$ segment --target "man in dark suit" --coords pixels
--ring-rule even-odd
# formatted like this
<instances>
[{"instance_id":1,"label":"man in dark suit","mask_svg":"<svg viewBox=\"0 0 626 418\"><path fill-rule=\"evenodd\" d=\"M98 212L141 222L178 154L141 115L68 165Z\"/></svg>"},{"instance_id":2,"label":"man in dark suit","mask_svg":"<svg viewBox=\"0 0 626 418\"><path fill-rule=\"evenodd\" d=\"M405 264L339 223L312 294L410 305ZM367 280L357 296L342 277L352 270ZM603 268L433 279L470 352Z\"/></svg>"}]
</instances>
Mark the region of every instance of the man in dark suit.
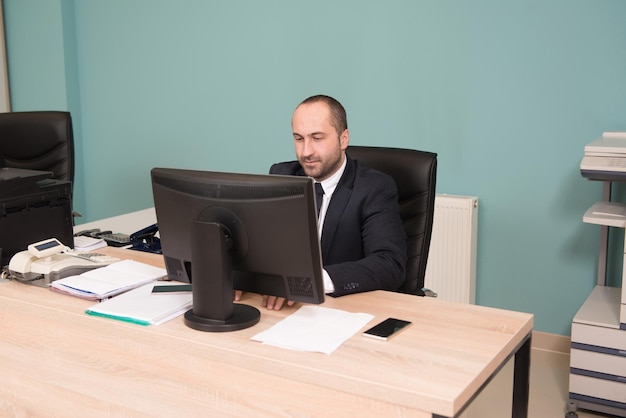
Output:
<instances>
[{"instance_id":1,"label":"man in dark suit","mask_svg":"<svg viewBox=\"0 0 626 418\"><path fill-rule=\"evenodd\" d=\"M324 274L325 293L335 296L380 289L395 290L401 285L404 279L407 254L406 239L399 213L397 190L395 182L391 177L350 158L346 151L349 141L349 134L345 109L338 101L328 96L318 95L306 99L295 109L292 119L292 127L297 161L274 164L270 170L270 174L303 175L312 177L321 184L324 193L319 214L319 223ZM264 307L277 310L283 306L284 298L264 297Z\"/></svg>"}]
</instances>

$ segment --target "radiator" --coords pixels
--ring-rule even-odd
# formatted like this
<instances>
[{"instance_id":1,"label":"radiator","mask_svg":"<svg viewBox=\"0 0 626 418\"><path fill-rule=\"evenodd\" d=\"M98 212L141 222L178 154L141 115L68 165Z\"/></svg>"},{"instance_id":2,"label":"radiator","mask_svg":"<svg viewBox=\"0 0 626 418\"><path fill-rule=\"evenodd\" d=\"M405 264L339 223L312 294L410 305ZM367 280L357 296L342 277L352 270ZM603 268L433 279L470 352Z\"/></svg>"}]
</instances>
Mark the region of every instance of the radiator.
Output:
<instances>
[{"instance_id":1,"label":"radiator","mask_svg":"<svg viewBox=\"0 0 626 418\"><path fill-rule=\"evenodd\" d=\"M450 301L469 303L475 303L476 265L477 226L478 197L437 194L435 198L435 206L432 235L425 277L425 287L436 293L438 298Z\"/></svg>"}]
</instances>

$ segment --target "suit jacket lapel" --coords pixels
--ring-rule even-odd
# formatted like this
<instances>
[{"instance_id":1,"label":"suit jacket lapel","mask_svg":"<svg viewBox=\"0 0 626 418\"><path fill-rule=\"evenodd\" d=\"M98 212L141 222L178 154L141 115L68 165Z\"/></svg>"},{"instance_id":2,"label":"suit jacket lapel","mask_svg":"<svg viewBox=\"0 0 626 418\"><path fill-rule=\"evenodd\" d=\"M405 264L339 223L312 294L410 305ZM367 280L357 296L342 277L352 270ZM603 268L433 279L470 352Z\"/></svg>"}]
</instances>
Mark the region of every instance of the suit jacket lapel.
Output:
<instances>
[{"instance_id":1,"label":"suit jacket lapel","mask_svg":"<svg viewBox=\"0 0 626 418\"><path fill-rule=\"evenodd\" d=\"M346 156L347 160L346 168L333 194L325 217L321 240L322 259L327 259L327 253L330 249L330 245L332 242L343 213L348 203L352 193L356 171L356 166L353 160Z\"/></svg>"}]
</instances>

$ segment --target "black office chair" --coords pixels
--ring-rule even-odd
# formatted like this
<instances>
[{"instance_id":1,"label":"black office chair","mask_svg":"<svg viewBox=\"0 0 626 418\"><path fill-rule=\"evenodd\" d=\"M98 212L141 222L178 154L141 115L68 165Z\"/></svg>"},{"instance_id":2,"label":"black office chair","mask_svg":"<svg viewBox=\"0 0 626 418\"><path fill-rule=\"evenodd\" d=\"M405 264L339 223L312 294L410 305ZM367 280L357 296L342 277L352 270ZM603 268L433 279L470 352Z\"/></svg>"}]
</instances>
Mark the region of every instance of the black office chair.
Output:
<instances>
[{"instance_id":1,"label":"black office chair","mask_svg":"<svg viewBox=\"0 0 626 418\"><path fill-rule=\"evenodd\" d=\"M406 277L398 292L425 296L424 282L433 223L434 206L437 166L437 154L429 152L407 149L363 146L349 146L346 152L349 156L393 177L397 184L400 208L400 214L407 237L407 257ZM428 295L434 295L432 291L428 291Z\"/></svg>"},{"instance_id":2,"label":"black office chair","mask_svg":"<svg viewBox=\"0 0 626 418\"><path fill-rule=\"evenodd\" d=\"M74 182L74 145L72 121L70 113L61 111L34 111L32 112L18 112L0 113L0 153L4 158L4 163L6 167L45 171L49 171L53 173L52 179Z\"/></svg>"}]
</instances>

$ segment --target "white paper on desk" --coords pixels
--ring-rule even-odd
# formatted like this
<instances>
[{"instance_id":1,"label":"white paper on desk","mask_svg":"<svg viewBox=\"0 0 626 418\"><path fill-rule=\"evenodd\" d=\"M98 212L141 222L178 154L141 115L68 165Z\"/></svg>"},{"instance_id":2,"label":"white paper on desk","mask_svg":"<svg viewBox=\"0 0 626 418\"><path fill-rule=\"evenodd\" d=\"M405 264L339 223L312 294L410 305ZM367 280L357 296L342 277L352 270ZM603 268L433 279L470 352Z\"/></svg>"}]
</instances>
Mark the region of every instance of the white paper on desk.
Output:
<instances>
[{"instance_id":1,"label":"white paper on desk","mask_svg":"<svg viewBox=\"0 0 626 418\"><path fill-rule=\"evenodd\" d=\"M108 246L107 242L104 239L85 236L75 236L74 239L74 250L78 252L91 251Z\"/></svg>"},{"instance_id":2,"label":"white paper on desk","mask_svg":"<svg viewBox=\"0 0 626 418\"><path fill-rule=\"evenodd\" d=\"M293 314L279 322L269 329L253 336L252 340L275 346L296 350L320 352L330 354L371 320L374 315L363 313L352 313L340 310L315 306L303 306Z\"/></svg>"}]
</instances>

